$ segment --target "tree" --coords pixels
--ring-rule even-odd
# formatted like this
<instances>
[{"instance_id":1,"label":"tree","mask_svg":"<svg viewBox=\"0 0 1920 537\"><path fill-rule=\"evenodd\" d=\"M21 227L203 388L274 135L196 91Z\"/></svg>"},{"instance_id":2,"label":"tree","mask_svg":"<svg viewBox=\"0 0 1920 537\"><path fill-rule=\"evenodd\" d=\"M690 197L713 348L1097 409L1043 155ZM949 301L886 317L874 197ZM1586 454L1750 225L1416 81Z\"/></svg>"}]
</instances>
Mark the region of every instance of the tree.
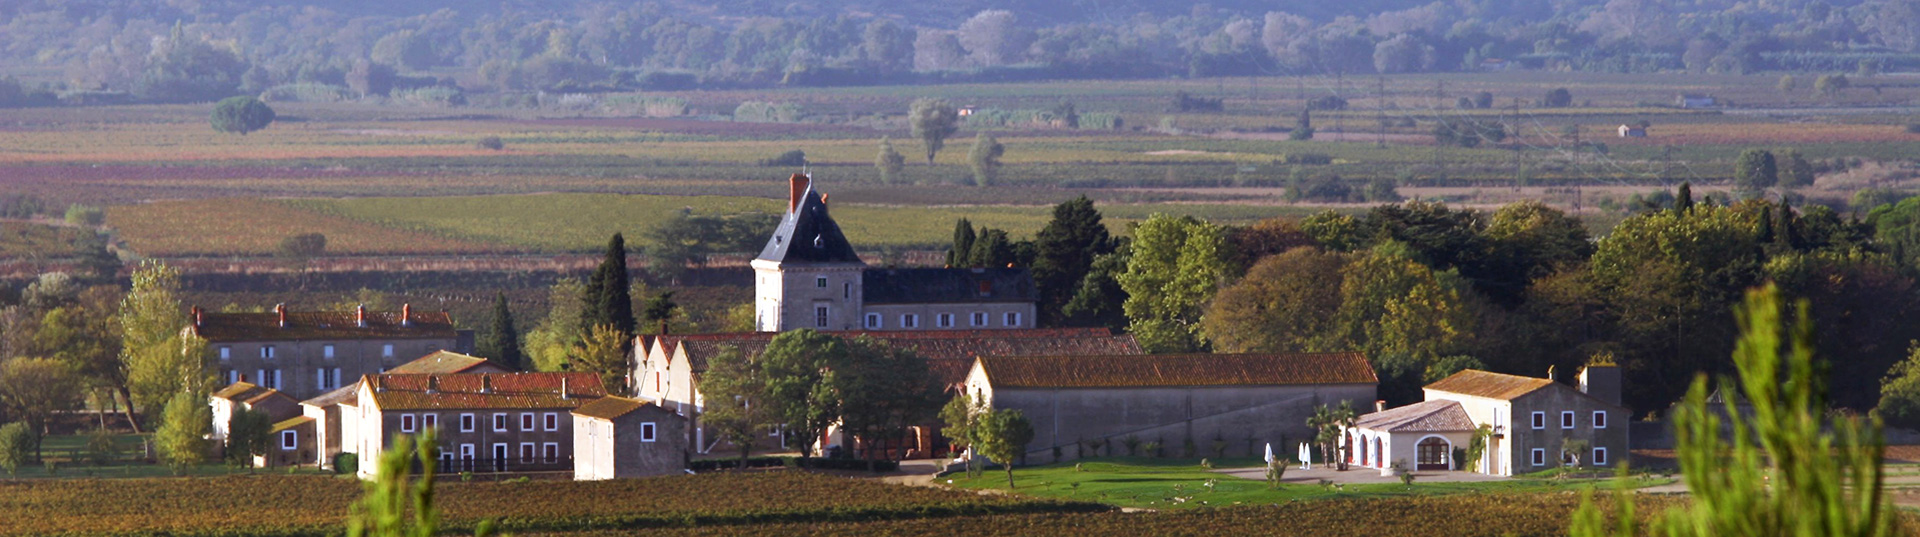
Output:
<instances>
[{"instance_id":1,"label":"tree","mask_svg":"<svg viewBox=\"0 0 1920 537\"><path fill-rule=\"evenodd\" d=\"M66 364L50 358L12 358L0 364L0 400L11 416L23 420L41 434L48 434L48 420L54 413L74 408L81 402L82 386L78 378Z\"/></svg>"},{"instance_id":2,"label":"tree","mask_svg":"<svg viewBox=\"0 0 1920 537\"><path fill-rule=\"evenodd\" d=\"M1086 276L1076 286L1073 297L1061 310L1067 326L1104 326L1115 330L1124 329L1128 321L1123 308L1129 296L1117 277L1125 272L1131 258L1130 242L1117 241L1118 245L1113 252L1096 257Z\"/></svg>"},{"instance_id":3,"label":"tree","mask_svg":"<svg viewBox=\"0 0 1920 537\"><path fill-rule=\"evenodd\" d=\"M762 399L767 385L759 366L737 349L729 347L708 358L707 371L701 376L700 389L706 402L701 420L718 438L735 446L739 450L741 470L746 468L747 460L762 429L768 425L768 406Z\"/></svg>"},{"instance_id":4,"label":"tree","mask_svg":"<svg viewBox=\"0 0 1920 537\"><path fill-rule=\"evenodd\" d=\"M966 268L971 267L970 261L972 257L973 246L976 239L975 230L967 218L961 218L956 221L953 242L947 253L947 266L955 268Z\"/></svg>"},{"instance_id":5,"label":"tree","mask_svg":"<svg viewBox=\"0 0 1920 537\"><path fill-rule=\"evenodd\" d=\"M105 218L104 210L99 207L73 204L68 207L63 216L63 220L69 225L79 227L96 228L104 224Z\"/></svg>"},{"instance_id":6,"label":"tree","mask_svg":"<svg viewBox=\"0 0 1920 537\"><path fill-rule=\"evenodd\" d=\"M668 325L675 313L680 307L674 300L675 291L663 291L648 298L643 308L642 317L650 323L657 323L658 333L662 335L668 333Z\"/></svg>"},{"instance_id":7,"label":"tree","mask_svg":"<svg viewBox=\"0 0 1920 537\"><path fill-rule=\"evenodd\" d=\"M1910 350L1907 358L1895 364L1887 373L1881 382L1881 397L1877 405L1877 411L1887 425L1908 429L1920 429L1920 345L1916 345Z\"/></svg>"},{"instance_id":8,"label":"tree","mask_svg":"<svg viewBox=\"0 0 1920 537\"><path fill-rule=\"evenodd\" d=\"M948 100L921 98L911 104L908 118L913 136L921 140L926 148L927 163L932 166L936 154L944 145L945 140L957 131L959 118L958 111Z\"/></svg>"},{"instance_id":9,"label":"tree","mask_svg":"<svg viewBox=\"0 0 1920 537\"><path fill-rule=\"evenodd\" d=\"M1673 207L1674 212L1683 214L1691 210L1694 206L1694 202L1691 190L1690 182L1682 182L1678 188Z\"/></svg>"},{"instance_id":10,"label":"tree","mask_svg":"<svg viewBox=\"0 0 1920 537\"><path fill-rule=\"evenodd\" d=\"M582 319L585 308L585 287L579 280L571 278L560 278L550 288L548 301L550 308L547 316L538 327L528 333L525 346L532 368L527 370L550 371L560 371L569 360L570 353L583 337Z\"/></svg>"},{"instance_id":11,"label":"tree","mask_svg":"<svg viewBox=\"0 0 1920 537\"><path fill-rule=\"evenodd\" d=\"M1314 129L1312 125L1311 112L1311 107L1305 107L1300 111L1295 127L1289 134L1289 140L1300 141L1311 140L1314 135Z\"/></svg>"},{"instance_id":12,"label":"tree","mask_svg":"<svg viewBox=\"0 0 1920 537\"><path fill-rule=\"evenodd\" d=\"M0 427L0 470L4 470L11 477L17 477L18 470L32 460L34 454L39 448L38 438L33 427L24 422L12 422Z\"/></svg>"},{"instance_id":13,"label":"tree","mask_svg":"<svg viewBox=\"0 0 1920 537\"><path fill-rule=\"evenodd\" d=\"M1822 75L1817 78L1813 87L1815 96L1833 97L1837 97L1846 89L1850 88L1850 82L1845 75Z\"/></svg>"},{"instance_id":14,"label":"tree","mask_svg":"<svg viewBox=\"0 0 1920 537\"><path fill-rule=\"evenodd\" d=\"M1420 383L1426 370L1443 356L1459 353L1474 334L1476 316L1469 308L1458 279L1410 259L1404 249L1395 249L1396 243L1387 243L1355 259L1346 266L1340 288L1341 298L1335 335L1322 341L1319 350L1358 350L1372 357L1381 381L1381 398L1400 405L1418 400Z\"/></svg>"},{"instance_id":15,"label":"tree","mask_svg":"<svg viewBox=\"0 0 1920 537\"><path fill-rule=\"evenodd\" d=\"M1131 330L1149 352L1192 352L1200 350L1204 342L1200 337L1199 326L1202 309L1229 275L1227 265L1230 253L1223 231L1219 226L1187 216L1177 217L1155 213L1135 228L1132 252L1126 271L1115 277L1128 296L1123 306Z\"/></svg>"},{"instance_id":16,"label":"tree","mask_svg":"<svg viewBox=\"0 0 1920 537\"><path fill-rule=\"evenodd\" d=\"M1776 89L1784 95L1790 96L1797 88L1797 80L1790 74L1783 74L1776 84Z\"/></svg>"},{"instance_id":17,"label":"tree","mask_svg":"<svg viewBox=\"0 0 1920 537\"><path fill-rule=\"evenodd\" d=\"M215 131L225 133L235 133L243 135L266 128L276 119L275 110L252 96L239 96L225 99L216 104L210 118L212 127Z\"/></svg>"},{"instance_id":18,"label":"tree","mask_svg":"<svg viewBox=\"0 0 1920 537\"><path fill-rule=\"evenodd\" d=\"M363 99L370 96L384 96L389 94L399 76L392 66L363 59L354 62L350 70L345 73L344 81L350 89L360 94Z\"/></svg>"},{"instance_id":19,"label":"tree","mask_svg":"<svg viewBox=\"0 0 1920 537\"><path fill-rule=\"evenodd\" d=\"M1014 488L1013 467L1016 460L1023 455L1027 444L1033 440L1034 432L1030 422L1019 409L1000 409L987 411L977 422L978 447L977 452L994 462L1003 466L1006 472L1010 490Z\"/></svg>"},{"instance_id":20,"label":"tree","mask_svg":"<svg viewBox=\"0 0 1920 537\"><path fill-rule=\"evenodd\" d=\"M202 391L212 380L205 367L204 340L186 337L181 333L189 320L178 298L181 287L179 271L158 261L149 260L142 263L133 275L131 289L121 302L119 310L119 324L122 329L122 361L125 365L128 387L122 395L129 403L129 417L133 416L136 410L157 408L182 391Z\"/></svg>"},{"instance_id":21,"label":"tree","mask_svg":"<svg viewBox=\"0 0 1920 537\"><path fill-rule=\"evenodd\" d=\"M296 234L281 239L275 254L286 262L290 267L299 272L304 272L312 258L323 255L326 248L327 239L325 235L317 232Z\"/></svg>"},{"instance_id":22,"label":"tree","mask_svg":"<svg viewBox=\"0 0 1920 537\"><path fill-rule=\"evenodd\" d=\"M1543 106L1551 108L1562 108L1571 106L1573 103L1573 98L1570 93L1566 88L1557 88L1547 93L1542 102Z\"/></svg>"},{"instance_id":23,"label":"tree","mask_svg":"<svg viewBox=\"0 0 1920 537\"><path fill-rule=\"evenodd\" d=\"M1301 247L1259 261L1238 281L1221 289L1208 306L1201 322L1202 333L1216 352L1294 352L1315 347L1316 342L1330 332L1341 303L1342 272L1347 262L1345 254L1325 252L1313 247Z\"/></svg>"},{"instance_id":24,"label":"tree","mask_svg":"<svg viewBox=\"0 0 1920 537\"><path fill-rule=\"evenodd\" d=\"M582 317L583 328L591 329L591 327L604 324L624 334L634 334L637 324L632 308L631 281L626 262L626 250L623 235L616 232L610 239L603 259L589 279L583 299L585 308Z\"/></svg>"},{"instance_id":25,"label":"tree","mask_svg":"<svg viewBox=\"0 0 1920 537\"><path fill-rule=\"evenodd\" d=\"M992 136L984 132L978 134L968 156L970 168L977 186L989 186L994 184L998 181L999 171L1002 165L999 158L1004 154L1005 148Z\"/></svg>"},{"instance_id":26,"label":"tree","mask_svg":"<svg viewBox=\"0 0 1920 537\"><path fill-rule=\"evenodd\" d=\"M876 19L865 27L863 34L862 53L865 58L880 67L882 71L891 72L911 70L913 66L914 44L916 33L913 29L904 27L890 20L884 19Z\"/></svg>"},{"instance_id":27,"label":"tree","mask_svg":"<svg viewBox=\"0 0 1920 537\"><path fill-rule=\"evenodd\" d=\"M761 355L760 362L766 385L766 399L770 413L796 436L804 457L811 457L813 444L824 436L828 426L838 419L841 410L832 365L849 353L844 340L808 329L783 332L771 340Z\"/></svg>"},{"instance_id":28,"label":"tree","mask_svg":"<svg viewBox=\"0 0 1920 537\"><path fill-rule=\"evenodd\" d=\"M876 159L875 166L879 171L882 184L898 184L902 179L901 175L905 167L905 157L894 148L889 137L883 136L880 142L880 148Z\"/></svg>"},{"instance_id":29,"label":"tree","mask_svg":"<svg viewBox=\"0 0 1920 537\"><path fill-rule=\"evenodd\" d=\"M982 227L967 259L966 267L1005 267L1016 263L1014 246L1006 231Z\"/></svg>"},{"instance_id":30,"label":"tree","mask_svg":"<svg viewBox=\"0 0 1920 537\"><path fill-rule=\"evenodd\" d=\"M1009 10L983 10L962 23L957 29L957 39L970 53L970 57L975 66L990 67L1017 62L1033 40L1032 31L1018 27L1018 18Z\"/></svg>"},{"instance_id":31,"label":"tree","mask_svg":"<svg viewBox=\"0 0 1920 537\"><path fill-rule=\"evenodd\" d=\"M155 443L161 459L166 464L177 474L206 461L207 447L204 439L210 431L211 411L207 404L205 395L189 390L174 392L165 405L163 421L155 434Z\"/></svg>"},{"instance_id":32,"label":"tree","mask_svg":"<svg viewBox=\"0 0 1920 537\"><path fill-rule=\"evenodd\" d=\"M952 398L939 412L939 418L942 425L941 433L954 449L964 446L970 449L978 444L978 426L981 416L988 410L982 405L975 402L971 396L963 391ZM969 476L975 475L977 470L974 461L976 457L969 456L966 461Z\"/></svg>"},{"instance_id":33,"label":"tree","mask_svg":"<svg viewBox=\"0 0 1920 537\"><path fill-rule=\"evenodd\" d=\"M1735 184L1737 189L1749 193L1758 192L1774 186L1778 181L1778 168L1774 155L1769 151L1762 149L1747 149L1741 153L1735 164Z\"/></svg>"},{"instance_id":34,"label":"tree","mask_svg":"<svg viewBox=\"0 0 1920 537\"><path fill-rule=\"evenodd\" d=\"M1309 417L1307 424L1315 433L1314 442L1321 452L1323 463L1341 470L1346 470L1347 460L1342 448L1352 448L1341 441L1345 432L1355 424L1357 414L1350 401L1343 401L1337 406L1319 405L1315 407L1313 415Z\"/></svg>"},{"instance_id":35,"label":"tree","mask_svg":"<svg viewBox=\"0 0 1920 537\"><path fill-rule=\"evenodd\" d=\"M1064 319L1064 308L1072 298L1078 285L1089 272L1095 259L1113 250L1111 237L1093 201L1084 196L1055 205L1049 223L1035 235L1036 258L1031 268L1038 294L1038 322L1045 327L1060 324Z\"/></svg>"},{"instance_id":36,"label":"tree","mask_svg":"<svg viewBox=\"0 0 1920 537\"><path fill-rule=\"evenodd\" d=\"M1486 91L1482 91L1475 94L1473 98L1473 102L1476 108L1483 109L1487 109L1492 108L1494 100L1494 95L1490 92Z\"/></svg>"},{"instance_id":37,"label":"tree","mask_svg":"<svg viewBox=\"0 0 1920 537\"><path fill-rule=\"evenodd\" d=\"M1734 411L1731 396L1724 408L1708 403L1708 374L1696 373L1683 401L1674 408L1676 452L1693 501L1656 519L1655 533L1672 536L1740 535L1802 535L1869 536L1888 535L1896 512L1886 502L1883 461L1885 443L1878 418L1831 417L1824 414L1826 387L1818 375L1825 362L1815 358L1813 325L1806 300L1786 307L1777 288L1770 286L1749 291L1738 312L1740 333L1734 352L1735 375L1718 380L1721 391L1742 395L1754 411ZM1614 519L1619 528L1611 530L1588 493L1573 518L1572 535L1634 535L1632 496L1623 476Z\"/></svg>"},{"instance_id":38,"label":"tree","mask_svg":"<svg viewBox=\"0 0 1920 537\"><path fill-rule=\"evenodd\" d=\"M488 330L477 346L482 355L500 366L509 370L526 371L535 371L534 364L530 362L522 348L518 331L508 302L503 293L497 293Z\"/></svg>"},{"instance_id":39,"label":"tree","mask_svg":"<svg viewBox=\"0 0 1920 537\"><path fill-rule=\"evenodd\" d=\"M840 395L841 427L855 438L867 451L868 469L873 471L876 451L889 451L894 440L907 433L911 426L924 423L938 412L942 388L929 371L926 361L910 350L895 348L882 341L864 335L846 341L847 353L832 366L835 389Z\"/></svg>"},{"instance_id":40,"label":"tree","mask_svg":"<svg viewBox=\"0 0 1920 537\"><path fill-rule=\"evenodd\" d=\"M250 465L252 457L266 455L269 447L273 423L268 415L261 411L237 408L229 417L227 443L225 453L226 460L232 464Z\"/></svg>"},{"instance_id":41,"label":"tree","mask_svg":"<svg viewBox=\"0 0 1920 537\"><path fill-rule=\"evenodd\" d=\"M598 373L609 394L627 394L626 377L631 373L626 346L630 343L631 335L609 324L597 324L587 331L583 339L570 355L571 371Z\"/></svg>"},{"instance_id":42,"label":"tree","mask_svg":"<svg viewBox=\"0 0 1920 537\"><path fill-rule=\"evenodd\" d=\"M1816 177L1812 164L1796 149L1783 149L1776 156L1780 170L1780 185L1787 188L1810 186L1814 184Z\"/></svg>"}]
</instances>

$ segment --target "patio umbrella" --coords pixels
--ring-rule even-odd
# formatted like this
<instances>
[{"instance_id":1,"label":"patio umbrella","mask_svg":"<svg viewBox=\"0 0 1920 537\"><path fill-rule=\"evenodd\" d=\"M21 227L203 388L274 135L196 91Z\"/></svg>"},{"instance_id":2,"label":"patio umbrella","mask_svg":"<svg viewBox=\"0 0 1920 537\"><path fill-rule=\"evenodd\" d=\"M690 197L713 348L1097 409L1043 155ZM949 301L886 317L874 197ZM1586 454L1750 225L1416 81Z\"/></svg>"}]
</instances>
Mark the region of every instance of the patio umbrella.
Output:
<instances>
[{"instance_id":1,"label":"patio umbrella","mask_svg":"<svg viewBox=\"0 0 1920 537\"><path fill-rule=\"evenodd\" d=\"M1299 450L1299 460L1301 461L1303 470L1307 470L1311 469L1311 450L1309 444L1305 442L1301 442Z\"/></svg>"},{"instance_id":2,"label":"patio umbrella","mask_svg":"<svg viewBox=\"0 0 1920 537\"><path fill-rule=\"evenodd\" d=\"M1275 457L1273 453L1271 443L1267 443L1265 447L1265 455L1264 460L1268 465L1272 465L1275 461Z\"/></svg>"}]
</instances>

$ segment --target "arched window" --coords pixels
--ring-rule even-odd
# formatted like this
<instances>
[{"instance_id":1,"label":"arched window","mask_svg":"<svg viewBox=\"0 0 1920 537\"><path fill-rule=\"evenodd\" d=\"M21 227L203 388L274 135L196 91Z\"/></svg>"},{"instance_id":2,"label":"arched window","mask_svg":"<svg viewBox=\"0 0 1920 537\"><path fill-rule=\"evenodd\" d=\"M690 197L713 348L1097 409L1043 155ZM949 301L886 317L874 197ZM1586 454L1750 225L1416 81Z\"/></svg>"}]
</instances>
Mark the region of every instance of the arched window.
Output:
<instances>
[{"instance_id":1,"label":"arched window","mask_svg":"<svg viewBox=\"0 0 1920 537\"><path fill-rule=\"evenodd\" d=\"M1385 468L1386 466L1385 459L1382 447L1384 442L1378 437L1374 438L1373 452L1375 456L1374 467L1379 468Z\"/></svg>"},{"instance_id":2,"label":"arched window","mask_svg":"<svg viewBox=\"0 0 1920 537\"><path fill-rule=\"evenodd\" d=\"M1420 440L1416 445L1416 452L1417 456L1416 469L1421 470L1451 470L1451 465L1449 460L1452 447L1449 441L1441 437L1435 436L1430 436Z\"/></svg>"}]
</instances>

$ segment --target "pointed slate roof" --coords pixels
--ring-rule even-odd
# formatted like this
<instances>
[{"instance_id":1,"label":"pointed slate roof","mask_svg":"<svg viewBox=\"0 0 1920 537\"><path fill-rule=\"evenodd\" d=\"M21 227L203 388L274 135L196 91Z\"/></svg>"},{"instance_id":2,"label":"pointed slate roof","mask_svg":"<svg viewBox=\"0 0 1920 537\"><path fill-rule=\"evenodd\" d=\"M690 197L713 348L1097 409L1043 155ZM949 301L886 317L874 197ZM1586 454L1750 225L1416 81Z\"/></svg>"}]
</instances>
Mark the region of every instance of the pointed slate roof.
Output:
<instances>
[{"instance_id":1,"label":"pointed slate roof","mask_svg":"<svg viewBox=\"0 0 1920 537\"><path fill-rule=\"evenodd\" d=\"M1476 426L1459 402L1450 400L1432 400L1360 416L1355 423L1355 427L1384 432L1445 432L1474 431Z\"/></svg>"},{"instance_id":2,"label":"pointed slate roof","mask_svg":"<svg viewBox=\"0 0 1920 537\"><path fill-rule=\"evenodd\" d=\"M786 213L773 236L756 259L773 261L785 264L864 264L829 213L821 195L808 185L802 198L794 209Z\"/></svg>"}]
</instances>

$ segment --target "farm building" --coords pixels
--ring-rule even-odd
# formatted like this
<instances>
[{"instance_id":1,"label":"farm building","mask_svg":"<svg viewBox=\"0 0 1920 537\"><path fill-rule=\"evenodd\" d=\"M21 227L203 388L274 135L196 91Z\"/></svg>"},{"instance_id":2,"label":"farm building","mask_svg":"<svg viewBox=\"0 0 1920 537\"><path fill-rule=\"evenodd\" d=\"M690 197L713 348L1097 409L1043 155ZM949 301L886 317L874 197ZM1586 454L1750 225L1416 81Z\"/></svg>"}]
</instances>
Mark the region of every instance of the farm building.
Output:
<instances>
[{"instance_id":1,"label":"farm building","mask_svg":"<svg viewBox=\"0 0 1920 537\"><path fill-rule=\"evenodd\" d=\"M1292 445L1314 436L1306 422L1317 406L1373 401L1378 380L1365 358L1357 353L1283 354L1094 355L1070 356L983 356L976 359L965 383L966 392L993 409L1019 409L1032 423L1035 434L1023 457L1030 463L1080 458L1089 443L1104 444L1109 454L1118 454L1124 445L1154 443L1165 452L1196 456L1220 451L1229 456L1256 456L1261 445ZM1141 448L1126 445L1128 453Z\"/></svg>"},{"instance_id":2,"label":"farm building","mask_svg":"<svg viewBox=\"0 0 1920 537\"><path fill-rule=\"evenodd\" d=\"M751 265L755 274L755 325L760 332L778 332L802 328L833 330L1026 329L1034 327L1037 296L1031 274L1026 268L980 268L868 269L829 213L825 195L815 189L809 176L795 173L790 179L789 205L777 230Z\"/></svg>"},{"instance_id":3,"label":"farm building","mask_svg":"<svg viewBox=\"0 0 1920 537\"><path fill-rule=\"evenodd\" d=\"M1390 474L1398 468L1424 470L1473 469L1481 473L1506 476L1537 471L1572 462L1599 467L1612 467L1628 448L1628 410L1619 404L1620 375L1613 364L1592 364L1580 371L1578 388L1548 379L1466 370L1425 386L1425 402L1363 415L1341 438L1346 462ZM1478 460L1458 460L1479 428L1486 427L1489 436Z\"/></svg>"},{"instance_id":4,"label":"farm building","mask_svg":"<svg viewBox=\"0 0 1920 537\"><path fill-rule=\"evenodd\" d=\"M272 313L218 313L192 308L190 324L182 330L206 340L211 366L226 384L233 384L245 377L255 384L284 392L297 400L309 398L337 389L365 374L379 373L399 365L404 357L421 356L444 350L465 351L472 346L472 331L456 330L447 312L417 312L407 305L399 311L367 311L363 306L353 311L289 311L285 305L277 305Z\"/></svg>"},{"instance_id":5,"label":"farm building","mask_svg":"<svg viewBox=\"0 0 1920 537\"><path fill-rule=\"evenodd\" d=\"M588 403L572 411L575 480L596 480L678 474L686 469L688 457L687 445L679 440L685 438L686 418L650 402L630 398L609 396Z\"/></svg>"},{"instance_id":6,"label":"farm building","mask_svg":"<svg viewBox=\"0 0 1920 537\"><path fill-rule=\"evenodd\" d=\"M351 407L341 407L342 450L358 454L360 476L369 477L377 468L372 462L399 436L437 429L442 473L512 473L572 471L573 433L569 413L587 403L608 395L598 373L529 373L483 374L368 374L357 384Z\"/></svg>"},{"instance_id":7,"label":"farm building","mask_svg":"<svg viewBox=\"0 0 1920 537\"><path fill-rule=\"evenodd\" d=\"M1643 138L1647 136L1647 129L1642 126L1622 124L1617 129L1619 137L1624 138Z\"/></svg>"}]
</instances>

